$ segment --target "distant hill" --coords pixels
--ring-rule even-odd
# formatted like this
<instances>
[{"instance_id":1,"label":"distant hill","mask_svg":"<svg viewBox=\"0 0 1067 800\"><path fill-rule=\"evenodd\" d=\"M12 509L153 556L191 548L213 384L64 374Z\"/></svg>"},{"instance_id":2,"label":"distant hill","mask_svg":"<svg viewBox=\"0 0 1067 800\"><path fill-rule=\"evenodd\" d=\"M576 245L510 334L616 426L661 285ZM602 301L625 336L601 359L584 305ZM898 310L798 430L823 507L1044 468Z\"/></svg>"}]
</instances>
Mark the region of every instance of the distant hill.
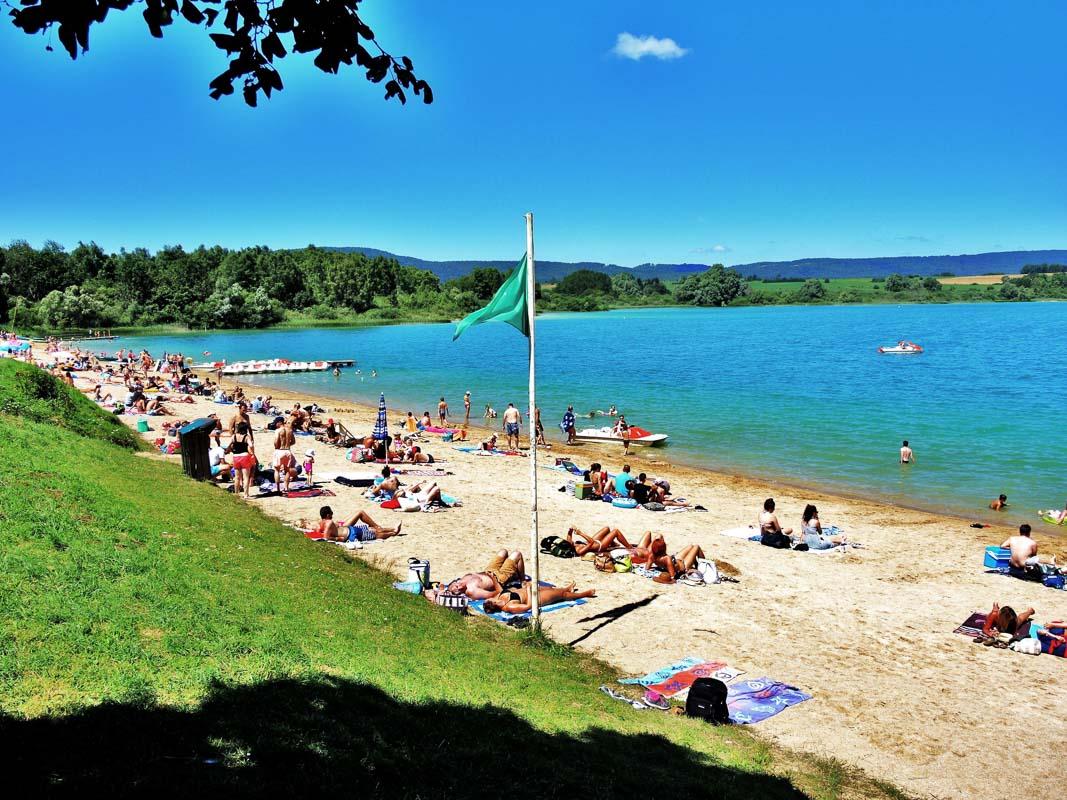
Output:
<instances>
[{"instance_id":1,"label":"distant hill","mask_svg":"<svg viewBox=\"0 0 1067 800\"><path fill-rule=\"evenodd\" d=\"M868 258L815 258L778 262L758 262L731 266L743 275L768 279L779 278L803 278L882 277L894 273L924 275L936 275L947 272L959 275L1018 272L1024 265L1038 263L1067 263L1067 250L1041 250L1037 251L1014 251L963 255L903 256ZM643 278L658 277L663 280L673 280L707 269L706 264L644 264L631 268L597 262L559 262L538 260L537 265L537 280L549 283L556 282L574 271L587 269L613 275L624 271ZM459 277L478 267L495 267L504 271L515 266L513 261L497 260L432 261L367 247L326 247L325 249L343 252L360 252L370 256L383 256L395 259L402 264L432 271L444 281Z\"/></svg>"}]
</instances>

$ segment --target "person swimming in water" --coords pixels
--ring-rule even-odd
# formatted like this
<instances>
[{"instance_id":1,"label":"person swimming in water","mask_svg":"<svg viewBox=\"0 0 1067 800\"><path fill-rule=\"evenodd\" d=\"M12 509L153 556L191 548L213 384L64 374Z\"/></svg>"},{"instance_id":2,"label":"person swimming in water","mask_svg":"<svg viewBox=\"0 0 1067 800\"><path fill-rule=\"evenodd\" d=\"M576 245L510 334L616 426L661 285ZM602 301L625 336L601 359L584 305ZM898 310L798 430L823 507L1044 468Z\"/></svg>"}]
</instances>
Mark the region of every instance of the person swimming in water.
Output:
<instances>
[{"instance_id":1,"label":"person swimming in water","mask_svg":"<svg viewBox=\"0 0 1067 800\"><path fill-rule=\"evenodd\" d=\"M908 440L903 440L900 450L900 464L908 464L915 461L915 456L913 451L910 447Z\"/></svg>"}]
</instances>

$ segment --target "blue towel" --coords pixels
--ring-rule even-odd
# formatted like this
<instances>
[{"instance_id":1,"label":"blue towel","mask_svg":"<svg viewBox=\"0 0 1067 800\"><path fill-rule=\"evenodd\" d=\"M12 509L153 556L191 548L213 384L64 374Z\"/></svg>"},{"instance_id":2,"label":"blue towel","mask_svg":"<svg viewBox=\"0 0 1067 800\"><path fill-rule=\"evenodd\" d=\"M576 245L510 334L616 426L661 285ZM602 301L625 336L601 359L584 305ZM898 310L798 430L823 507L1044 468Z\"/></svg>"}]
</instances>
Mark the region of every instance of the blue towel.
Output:
<instances>
[{"instance_id":1,"label":"blue towel","mask_svg":"<svg viewBox=\"0 0 1067 800\"><path fill-rule=\"evenodd\" d=\"M740 724L753 724L774 716L789 707L810 699L811 696L793 687L773 680L767 677L752 680L742 681L729 685L727 700L731 721Z\"/></svg>"},{"instance_id":2,"label":"blue towel","mask_svg":"<svg viewBox=\"0 0 1067 800\"><path fill-rule=\"evenodd\" d=\"M487 616L499 621L504 622L518 618L532 618L532 612L528 611L518 614L513 614L505 612L497 612L489 614L484 609L484 600L476 600L469 603L468 607L469 611ZM541 607L541 613L549 613L578 605L585 604L587 600L583 599L565 601Z\"/></svg>"}]
</instances>

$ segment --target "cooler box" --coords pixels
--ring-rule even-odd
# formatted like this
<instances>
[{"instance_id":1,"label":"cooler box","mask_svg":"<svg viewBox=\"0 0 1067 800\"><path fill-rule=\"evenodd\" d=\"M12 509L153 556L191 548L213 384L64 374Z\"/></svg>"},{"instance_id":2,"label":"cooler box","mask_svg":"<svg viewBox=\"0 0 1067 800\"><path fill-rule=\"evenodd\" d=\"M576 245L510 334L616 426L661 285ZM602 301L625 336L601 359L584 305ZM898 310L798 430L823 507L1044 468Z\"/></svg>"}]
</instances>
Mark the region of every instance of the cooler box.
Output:
<instances>
[{"instance_id":1,"label":"cooler box","mask_svg":"<svg viewBox=\"0 0 1067 800\"><path fill-rule=\"evenodd\" d=\"M983 565L989 569L1007 569L1009 566L1011 552L1010 549L996 546L986 546L985 551Z\"/></svg>"},{"instance_id":2,"label":"cooler box","mask_svg":"<svg viewBox=\"0 0 1067 800\"><path fill-rule=\"evenodd\" d=\"M591 497L593 493L593 487L592 483L586 482L575 482L574 487L574 496L579 499L586 499Z\"/></svg>"}]
</instances>

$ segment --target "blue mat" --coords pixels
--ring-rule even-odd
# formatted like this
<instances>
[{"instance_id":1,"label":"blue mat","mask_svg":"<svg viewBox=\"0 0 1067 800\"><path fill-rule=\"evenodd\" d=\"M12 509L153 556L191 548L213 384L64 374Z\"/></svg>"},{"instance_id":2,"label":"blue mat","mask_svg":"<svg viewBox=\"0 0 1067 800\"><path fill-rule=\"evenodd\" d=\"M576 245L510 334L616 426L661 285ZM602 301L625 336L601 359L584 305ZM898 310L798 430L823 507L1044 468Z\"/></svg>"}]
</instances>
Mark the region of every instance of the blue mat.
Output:
<instances>
[{"instance_id":1,"label":"blue mat","mask_svg":"<svg viewBox=\"0 0 1067 800\"><path fill-rule=\"evenodd\" d=\"M793 687L773 680L767 677L752 680L742 681L729 685L727 701L731 721L740 724L753 724L772 717L789 707L810 699L811 696Z\"/></svg>"},{"instance_id":2,"label":"blue mat","mask_svg":"<svg viewBox=\"0 0 1067 800\"><path fill-rule=\"evenodd\" d=\"M484 600L471 600L468 606L469 611L492 618L505 623L513 619L524 618L532 618L532 612L528 611L520 614L514 614L503 612L488 613L484 611ZM585 598L561 602L541 607L541 614L549 613L587 603ZM551 587L555 585L542 581L538 584L543 587Z\"/></svg>"}]
</instances>

